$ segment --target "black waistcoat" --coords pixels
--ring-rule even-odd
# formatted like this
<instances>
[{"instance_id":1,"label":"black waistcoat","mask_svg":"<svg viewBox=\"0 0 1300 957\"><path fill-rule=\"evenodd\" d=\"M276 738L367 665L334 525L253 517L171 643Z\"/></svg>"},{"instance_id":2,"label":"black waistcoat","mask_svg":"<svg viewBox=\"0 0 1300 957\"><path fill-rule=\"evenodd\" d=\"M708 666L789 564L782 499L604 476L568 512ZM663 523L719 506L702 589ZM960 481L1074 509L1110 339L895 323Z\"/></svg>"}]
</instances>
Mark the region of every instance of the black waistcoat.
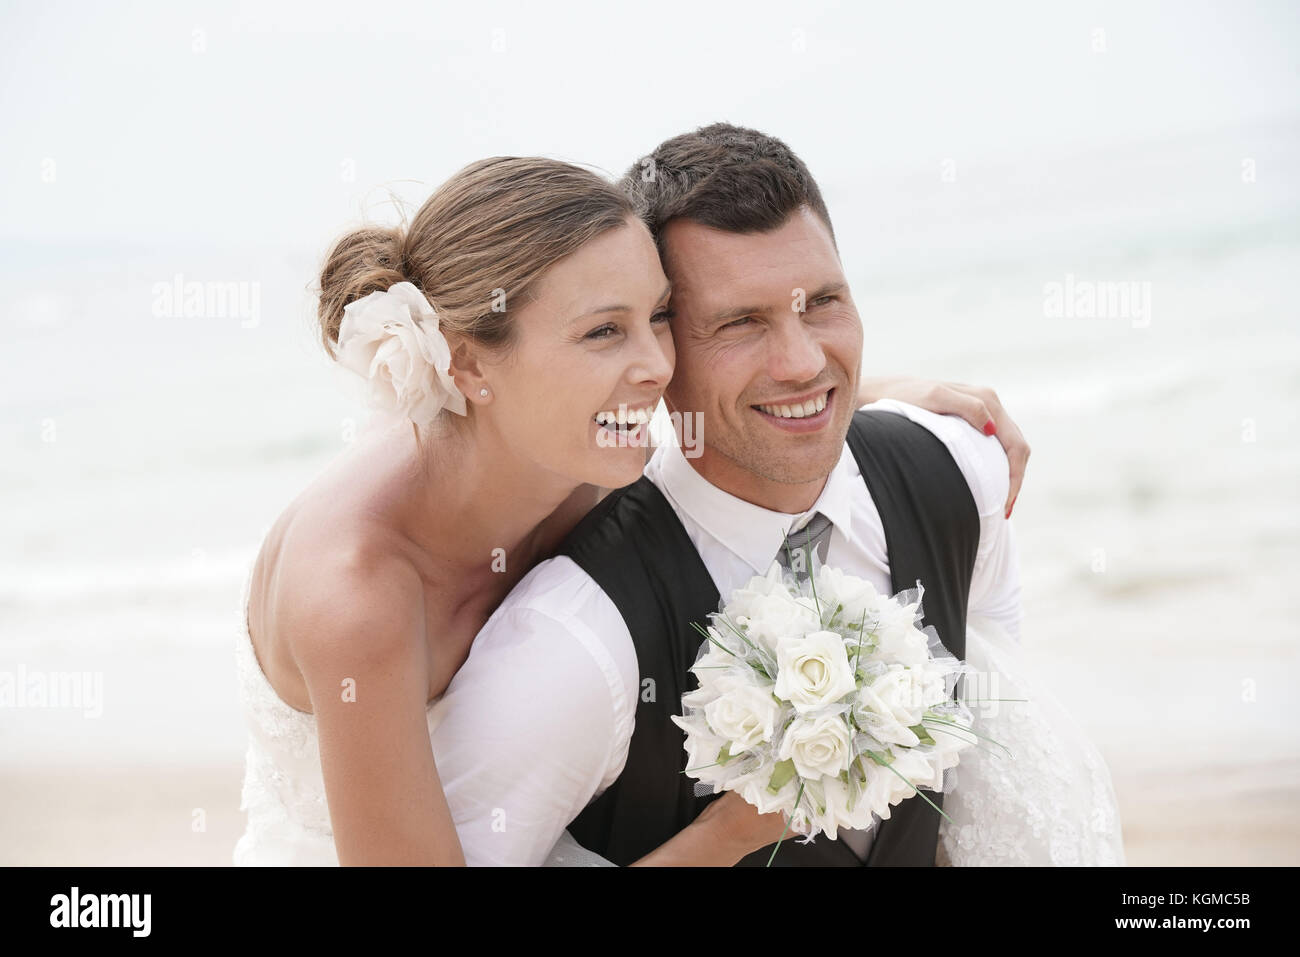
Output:
<instances>
[{"instance_id":1,"label":"black waistcoat","mask_svg":"<svg viewBox=\"0 0 1300 957\"><path fill-rule=\"evenodd\" d=\"M720 594L670 504L653 483L643 476L637 483L609 494L580 522L560 548L598 583L623 615L637 652L641 687L626 765L619 778L572 822L569 829L579 843L624 867L671 838L693 820L716 795L696 798L693 779L685 774L684 734L669 718L681 714L681 695L698 686L690 671L702 639L689 623L702 623L719 608ZM854 415L847 440L882 519L894 592L923 583L925 624L934 625L947 650L964 658L966 606L979 537L979 517L967 483L942 442L932 432L895 413L861 410ZM889 820L881 822L866 863L871 866L934 865L939 819L936 810L914 795L894 807ZM848 845L822 837L807 845L787 837L772 864L785 866L862 865ZM771 848L746 856L741 865L765 865ZM926 793L940 807L943 795Z\"/></svg>"}]
</instances>

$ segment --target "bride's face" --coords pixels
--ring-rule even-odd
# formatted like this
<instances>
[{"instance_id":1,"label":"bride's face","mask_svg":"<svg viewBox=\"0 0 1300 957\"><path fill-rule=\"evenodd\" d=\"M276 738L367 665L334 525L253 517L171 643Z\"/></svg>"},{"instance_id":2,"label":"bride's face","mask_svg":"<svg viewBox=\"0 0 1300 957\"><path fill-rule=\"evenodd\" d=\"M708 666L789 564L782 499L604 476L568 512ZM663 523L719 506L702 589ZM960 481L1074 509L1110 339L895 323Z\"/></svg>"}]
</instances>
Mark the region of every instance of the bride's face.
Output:
<instances>
[{"instance_id":1,"label":"bride's face","mask_svg":"<svg viewBox=\"0 0 1300 957\"><path fill-rule=\"evenodd\" d=\"M637 412L653 413L672 374L675 355L666 312L669 287L651 236L641 222L632 219L624 226L609 230L551 268L539 281L532 300L516 311L517 343L501 362L484 370L494 398L485 410L511 450L570 480L614 489L638 480L645 465L647 425L636 426ZM626 422L618 425L620 409Z\"/></svg>"}]
</instances>

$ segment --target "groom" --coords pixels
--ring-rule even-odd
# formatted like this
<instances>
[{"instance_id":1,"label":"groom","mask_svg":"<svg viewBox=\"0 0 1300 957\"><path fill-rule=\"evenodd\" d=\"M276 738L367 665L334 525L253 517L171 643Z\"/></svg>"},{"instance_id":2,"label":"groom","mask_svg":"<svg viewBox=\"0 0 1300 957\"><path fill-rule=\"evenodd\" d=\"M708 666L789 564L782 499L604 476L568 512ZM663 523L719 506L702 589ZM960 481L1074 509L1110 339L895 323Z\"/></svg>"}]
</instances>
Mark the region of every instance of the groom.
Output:
<instances>
[{"instance_id":1,"label":"groom","mask_svg":"<svg viewBox=\"0 0 1300 957\"><path fill-rule=\"evenodd\" d=\"M1019 623L1019 585L1010 526L1003 516L1009 465L1000 444L961 421L893 401L855 410L864 334L841 266L828 210L805 164L780 141L752 130L717 124L664 142L623 180L656 238L673 290L671 304L677 367L665 397L671 411L704 418L702 455L688 460L672 443L659 447L638 483L608 495L569 535L557 556L529 572L489 621L443 699L433 741L441 778L470 864L539 864L567 826L579 843L618 864L628 865L684 829L715 796L696 797L685 766L682 732L669 720L694 684L689 672L701 640L690 624L704 621L728 594L800 543L816 548L820 558L890 594L923 582L925 619L953 655L964 658L967 612L993 617L1015 634ZM912 796L870 831L841 831L840 839L782 843L776 865L933 865L940 817L926 801ZM767 850L741 862L765 864Z\"/></svg>"}]
</instances>

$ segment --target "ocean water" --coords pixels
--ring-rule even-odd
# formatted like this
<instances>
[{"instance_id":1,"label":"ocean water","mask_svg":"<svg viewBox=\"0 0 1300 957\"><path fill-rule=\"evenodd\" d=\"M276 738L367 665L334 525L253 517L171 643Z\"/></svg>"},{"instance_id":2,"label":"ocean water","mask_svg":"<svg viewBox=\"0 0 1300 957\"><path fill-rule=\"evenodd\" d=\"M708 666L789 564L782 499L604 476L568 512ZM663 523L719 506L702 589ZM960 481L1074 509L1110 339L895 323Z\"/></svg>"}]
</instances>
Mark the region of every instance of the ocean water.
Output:
<instances>
[{"instance_id":1,"label":"ocean water","mask_svg":"<svg viewBox=\"0 0 1300 957\"><path fill-rule=\"evenodd\" d=\"M1025 640L1060 679L1056 690L1117 766L1300 759L1300 733L1291 719L1300 603L1300 318L1292 285L1300 270L1300 127L1286 126L1120 146L1080 155L968 170L827 170L822 179L866 333L864 368L994 385L1033 445L1028 482L1015 510L1026 607ZM7 244L0 255L0 672L87 673L102 677L102 716L73 707L0 707L0 766L197 763L239 760L245 746L231 658L243 575L271 521L363 424L367 412L315 340L309 284L328 235L291 249ZM1053 283L1075 290L1129 282L1140 310L1108 315L1055 315L1050 302ZM235 296L190 315L165 294L179 281L234 285ZM1250 140L1258 175L1243 180L1243 140Z\"/></svg>"}]
</instances>

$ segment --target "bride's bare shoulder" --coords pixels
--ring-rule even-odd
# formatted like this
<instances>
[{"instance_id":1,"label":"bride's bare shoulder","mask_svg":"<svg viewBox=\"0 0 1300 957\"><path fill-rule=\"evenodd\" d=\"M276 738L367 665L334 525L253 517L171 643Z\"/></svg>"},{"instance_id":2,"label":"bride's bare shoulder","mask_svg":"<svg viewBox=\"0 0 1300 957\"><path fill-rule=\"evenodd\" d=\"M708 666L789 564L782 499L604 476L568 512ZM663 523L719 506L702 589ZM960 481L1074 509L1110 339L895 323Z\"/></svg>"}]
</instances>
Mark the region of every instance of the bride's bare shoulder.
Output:
<instances>
[{"instance_id":1,"label":"bride's bare shoulder","mask_svg":"<svg viewBox=\"0 0 1300 957\"><path fill-rule=\"evenodd\" d=\"M422 704L427 681L426 621L422 580L412 561L387 543L382 532L354 530L351 534L337 529L326 534L307 532L289 544L278 564L270 619L277 644L307 696L314 701L321 690L338 689L341 675L376 690L387 675L405 673L419 685Z\"/></svg>"},{"instance_id":2,"label":"bride's bare shoulder","mask_svg":"<svg viewBox=\"0 0 1300 957\"><path fill-rule=\"evenodd\" d=\"M385 507L382 482L332 469L299 496L283 513L268 534L258 560L252 597L259 607L262 629L304 674L316 659L340 664L351 656L374 657L388 641L393 651L423 644L423 582L407 541ZM250 628L255 615L250 601Z\"/></svg>"}]
</instances>

